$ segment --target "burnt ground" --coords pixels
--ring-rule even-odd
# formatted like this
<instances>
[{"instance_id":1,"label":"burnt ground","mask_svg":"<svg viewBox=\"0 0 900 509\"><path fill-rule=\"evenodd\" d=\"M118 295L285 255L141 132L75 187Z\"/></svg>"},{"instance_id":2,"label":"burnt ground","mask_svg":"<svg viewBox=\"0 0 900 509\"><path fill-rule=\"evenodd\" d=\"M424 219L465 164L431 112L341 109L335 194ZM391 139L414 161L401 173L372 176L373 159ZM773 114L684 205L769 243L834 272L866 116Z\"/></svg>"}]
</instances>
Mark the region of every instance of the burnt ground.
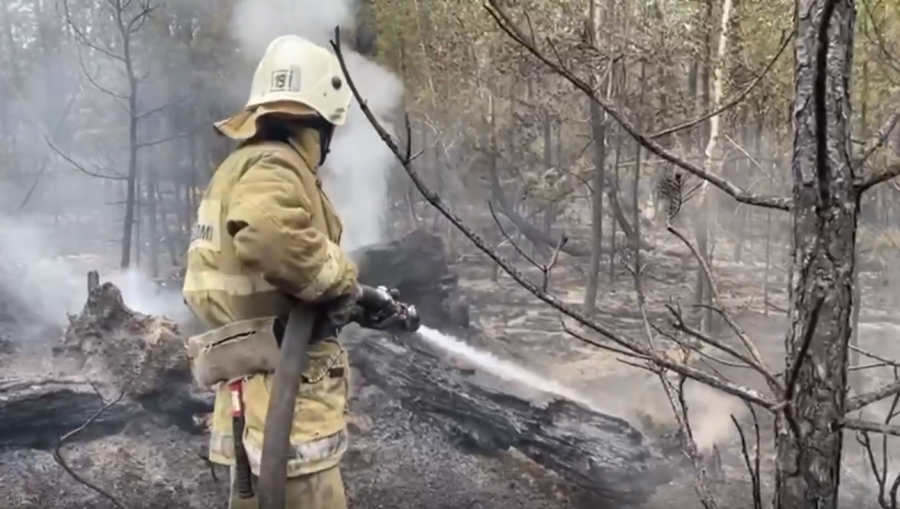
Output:
<instances>
[{"instance_id":1,"label":"burnt ground","mask_svg":"<svg viewBox=\"0 0 900 509\"><path fill-rule=\"evenodd\" d=\"M480 508L497 507L500 500L512 507L535 509L570 507L555 496L552 485L540 486L529 473L527 463L512 457L488 458L465 453L443 433L379 395L370 394L355 402L355 410L367 417L357 419L352 447L345 458L343 469L352 507L372 509L394 507ZM204 442L202 437L189 435L175 428L162 428L152 422L134 420L120 435L63 447L62 455L75 472L117 498L130 509L170 507L197 508L226 507L228 472L220 466L215 469L218 480L197 454ZM0 493L9 509L59 508L64 509L114 507L110 503L72 479L54 462L51 451L16 450L0 454Z\"/></svg>"},{"instance_id":2,"label":"burnt ground","mask_svg":"<svg viewBox=\"0 0 900 509\"><path fill-rule=\"evenodd\" d=\"M598 407L623 416L652 436L667 433L676 425L671 408L656 376L622 363L621 357L585 344L561 330L559 314L533 299L508 277L501 274L499 283L490 282L490 265L473 259L467 266L465 283L470 293L481 296L485 306L474 313L497 350L580 391ZM745 251L743 263L735 263L728 254L731 246L718 247L714 269L722 301L753 340L773 372L780 372L784 365L784 340L788 325L785 314L775 308L787 309L786 270L776 267L770 268L769 310L763 307L764 266L761 254ZM730 418L735 415L749 440L753 440L752 419L746 406L738 399L696 383L687 382L686 397L698 446L710 457L721 454L721 470L715 484L723 507L753 508L749 478L741 454L740 437ZM643 284L651 321L666 329L665 303L681 302L687 310L694 287L697 267L687 250L676 245L656 243L664 248L647 257L648 266ZM864 290L859 347L890 359L900 358L900 348L895 339L900 331L900 323L890 321L887 302L893 300L878 284L879 274L864 274ZM636 338L645 337L630 272L622 268L600 294L596 319ZM841 497L846 507L874 507L877 487L854 432L845 434L845 453ZM701 507L689 471L683 477L658 490L645 509L676 507ZM583 270L564 266L551 274L551 292L578 309L584 297L580 290L587 278ZM762 411L757 411L761 430L760 450L763 476L763 501L771 501L771 475L774 465L773 421ZM765 382L754 372L709 361L732 381L767 393ZM869 390L894 380L890 369L870 369L852 379L858 391ZM712 322L712 334L740 347L737 336L718 318ZM889 402L872 406L867 413L868 418L883 419ZM605 340L571 323L568 327L596 341ZM888 439L888 457L898 453L896 440ZM543 276L536 270L530 270L533 281L540 282ZM872 364L863 357L859 364Z\"/></svg>"},{"instance_id":3,"label":"burnt ground","mask_svg":"<svg viewBox=\"0 0 900 509\"><path fill-rule=\"evenodd\" d=\"M513 453L496 458L471 454L421 416L413 415L376 390L360 390L354 404L353 444L344 461L345 480L353 507L361 509L389 507L517 507L525 509L595 507L559 486L551 475ZM490 281L490 264L479 256L463 256L457 267L465 292L472 305L472 319L493 352L519 362L584 393L598 407L630 420L651 435L672 431L672 414L657 381L649 374L623 364L614 356L581 343L562 332L559 317L503 276L495 283ZM78 475L125 502L129 509L170 507L202 508L225 507L227 471L217 468L218 482L198 455L205 439L148 419L135 419L120 435L64 445L61 455ZM19 450L0 452L0 495L9 509L115 507L111 502L74 480L52 459L52 451ZM697 441L708 454L715 445L723 457L718 485L723 507L751 507L747 478L739 456L738 437L729 418L732 413L748 425L747 409L735 399L699 385L688 385L688 400ZM739 311L740 321L775 369L783 363L784 316L772 309L763 317L761 290L762 264L752 259L741 264L730 263L727 256L717 256L716 272L725 305ZM0 367L3 373L48 368L37 363L61 335L61 329L42 325L12 330L10 323L27 315L8 299L0 304L0 341ZM694 265L688 257L666 254L650 256L645 287L653 320L661 319L661 304L672 298L687 298L692 289ZM597 318L633 335L642 334L629 275L622 269L614 282L604 284ZM874 485L863 468L852 436L847 436L848 450L842 495L848 507L866 507ZM896 335L895 325L885 322L886 312L874 305L864 311L861 346L894 357L890 339ZM660 489L644 509L699 506L688 469L681 478ZM551 290L574 305L581 305L578 289L586 278L576 264L566 261L553 275ZM771 468L771 421L761 416L763 470ZM742 369L722 367L723 372L738 382L761 387L760 381ZM783 281L772 283L772 302L785 308L784 271L774 273ZM863 381L869 386L887 378L885 374ZM718 323L717 333L729 335ZM18 353L11 353L10 344L18 346ZM539 280L537 270L528 273ZM70 271L77 274L87 266Z\"/></svg>"}]
</instances>

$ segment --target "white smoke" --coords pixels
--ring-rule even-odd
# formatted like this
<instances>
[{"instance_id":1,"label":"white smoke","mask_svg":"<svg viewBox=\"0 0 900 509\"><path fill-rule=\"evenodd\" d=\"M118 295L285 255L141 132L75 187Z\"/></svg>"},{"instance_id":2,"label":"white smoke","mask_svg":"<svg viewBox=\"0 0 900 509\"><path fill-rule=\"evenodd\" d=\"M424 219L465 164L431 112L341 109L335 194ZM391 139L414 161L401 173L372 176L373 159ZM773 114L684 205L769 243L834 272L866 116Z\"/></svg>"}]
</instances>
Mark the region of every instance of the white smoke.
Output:
<instances>
[{"instance_id":1,"label":"white smoke","mask_svg":"<svg viewBox=\"0 0 900 509\"><path fill-rule=\"evenodd\" d=\"M163 315L175 320L185 320L189 313L180 298L173 298L172 293L166 293L155 283L135 269L123 271L107 266L100 255L75 255L62 244L72 244L71 239L53 239L63 237L53 225L19 219L14 221L0 216L0 307L0 311L13 312L12 320L36 326L54 325L63 326L67 324L66 313L80 313L87 296L87 271L99 268L101 282L110 281L121 290L125 304L132 309L143 313Z\"/></svg>"},{"instance_id":2,"label":"white smoke","mask_svg":"<svg viewBox=\"0 0 900 509\"><path fill-rule=\"evenodd\" d=\"M395 157L381 140L354 100L346 124L338 128L322 173L323 183L344 224L343 248L351 250L383 240L386 213L389 205L389 178ZM330 49L335 27L349 27L354 26L355 0L240 0L235 8L231 22L232 34L246 58L258 61L272 40L283 35L299 35ZM395 74L349 49L343 48L342 52L351 78L372 112L388 127L402 104L403 85Z\"/></svg>"}]
</instances>

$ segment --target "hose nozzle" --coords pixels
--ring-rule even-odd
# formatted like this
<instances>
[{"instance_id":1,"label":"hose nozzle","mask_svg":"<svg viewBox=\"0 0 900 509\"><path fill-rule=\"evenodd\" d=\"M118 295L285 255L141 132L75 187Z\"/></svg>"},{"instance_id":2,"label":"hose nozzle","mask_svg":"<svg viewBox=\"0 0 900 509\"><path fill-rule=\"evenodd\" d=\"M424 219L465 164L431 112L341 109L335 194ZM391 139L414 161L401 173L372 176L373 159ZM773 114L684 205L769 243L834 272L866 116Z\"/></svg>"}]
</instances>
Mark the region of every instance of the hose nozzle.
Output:
<instances>
[{"instance_id":1,"label":"hose nozzle","mask_svg":"<svg viewBox=\"0 0 900 509\"><path fill-rule=\"evenodd\" d=\"M360 312L355 321L363 327L380 330L391 330L407 332L415 332L419 328L421 321L418 313L414 305L404 303L399 301L400 293L396 288L390 288L383 286L374 287L362 285L361 295L357 302Z\"/></svg>"}]
</instances>

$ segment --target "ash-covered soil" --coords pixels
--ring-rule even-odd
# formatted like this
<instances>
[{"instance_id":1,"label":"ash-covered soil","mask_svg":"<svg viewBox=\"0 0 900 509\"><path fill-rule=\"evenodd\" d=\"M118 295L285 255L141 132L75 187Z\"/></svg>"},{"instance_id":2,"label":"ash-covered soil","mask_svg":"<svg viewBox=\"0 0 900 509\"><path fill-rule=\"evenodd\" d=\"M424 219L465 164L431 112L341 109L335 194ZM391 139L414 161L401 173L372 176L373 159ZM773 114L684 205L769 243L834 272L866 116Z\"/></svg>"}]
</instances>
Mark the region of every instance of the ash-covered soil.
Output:
<instances>
[{"instance_id":1,"label":"ash-covered soil","mask_svg":"<svg viewBox=\"0 0 900 509\"><path fill-rule=\"evenodd\" d=\"M552 476L513 453L492 458L470 453L443 432L402 408L376 388L362 388L354 399L353 440L344 462L343 471L352 507L363 509L404 507L459 508L517 507L526 509L571 508L569 492L557 488ZM120 434L90 441L66 443L59 450L61 457L76 475L105 492L129 509L189 508L206 509L227 506L228 470L219 466L212 470L199 455L206 440L173 427L164 428L148 415L131 421ZM0 453L0 496L6 509L72 509L117 507L114 503L74 479L53 458L53 450L44 451L19 449Z\"/></svg>"}]
</instances>

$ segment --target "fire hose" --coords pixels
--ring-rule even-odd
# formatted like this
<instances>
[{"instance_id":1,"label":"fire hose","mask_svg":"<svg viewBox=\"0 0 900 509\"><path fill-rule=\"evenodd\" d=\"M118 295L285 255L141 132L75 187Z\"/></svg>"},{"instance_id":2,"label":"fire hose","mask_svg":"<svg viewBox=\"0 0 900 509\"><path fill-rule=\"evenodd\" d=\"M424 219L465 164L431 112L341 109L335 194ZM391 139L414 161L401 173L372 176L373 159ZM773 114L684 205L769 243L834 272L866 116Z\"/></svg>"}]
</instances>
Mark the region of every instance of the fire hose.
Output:
<instances>
[{"instance_id":1,"label":"fire hose","mask_svg":"<svg viewBox=\"0 0 900 509\"><path fill-rule=\"evenodd\" d=\"M272 390L268 406L258 484L259 509L284 509L288 457L296 398L307 362L307 348L319 329L317 322L322 314L310 306L296 306L289 316L281 344L281 358L274 373ZM362 286L361 294L354 306L350 321L369 329L412 332L418 329L420 320L415 306L399 302L399 291L382 287ZM334 328L324 328L325 333L333 333Z\"/></svg>"}]
</instances>

